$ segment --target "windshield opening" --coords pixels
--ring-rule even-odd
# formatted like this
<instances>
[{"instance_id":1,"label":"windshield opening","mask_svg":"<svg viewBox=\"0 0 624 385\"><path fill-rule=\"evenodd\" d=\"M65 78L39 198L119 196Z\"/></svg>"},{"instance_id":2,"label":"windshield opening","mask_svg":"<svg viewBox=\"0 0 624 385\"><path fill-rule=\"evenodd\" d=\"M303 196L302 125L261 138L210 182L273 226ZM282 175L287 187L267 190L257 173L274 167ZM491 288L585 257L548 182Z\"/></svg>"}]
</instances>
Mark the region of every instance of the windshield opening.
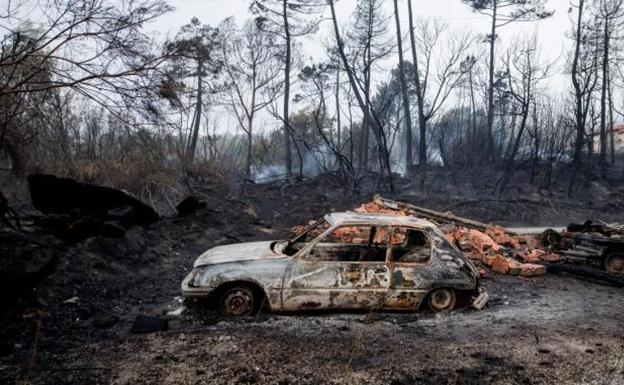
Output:
<instances>
[{"instance_id":1,"label":"windshield opening","mask_svg":"<svg viewBox=\"0 0 624 385\"><path fill-rule=\"evenodd\" d=\"M295 235L288 240L285 248L284 253L288 255L293 255L304 247L308 243L317 237L322 233L329 228L329 224L323 217L307 227L299 226L294 228Z\"/></svg>"}]
</instances>

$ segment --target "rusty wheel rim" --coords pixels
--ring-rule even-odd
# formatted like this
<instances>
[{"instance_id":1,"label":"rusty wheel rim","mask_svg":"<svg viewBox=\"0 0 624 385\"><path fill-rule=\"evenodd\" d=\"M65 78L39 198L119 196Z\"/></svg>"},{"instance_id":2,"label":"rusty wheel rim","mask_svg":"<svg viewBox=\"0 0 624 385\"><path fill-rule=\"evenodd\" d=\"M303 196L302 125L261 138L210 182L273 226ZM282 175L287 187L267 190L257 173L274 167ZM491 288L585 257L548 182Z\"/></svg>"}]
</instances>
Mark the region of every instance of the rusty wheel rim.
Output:
<instances>
[{"instance_id":1,"label":"rusty wheel rim","mask_svg":"<svg viewBox=\"0 0 624 385\"><path fill-rule=\"evenodd\" d=\"M620 274L624 274L624 255L618 255L613 255L608 258L606 265L606 269L609 273Z\"/></svg>"},{"instance_id":2,"label":"rusty wheel rim","mask_svg":"<svg viewBox=\"0 0 624 385\"><path fill-rule=\"evenodd\" d=\"M438 289L431 294L430 301L429 300L431 309L436 311L449 310L454 306L454 296L452 291L448 289Z\"/></svg>"},{"instance_id":3,"label":"rusty wheel rim","mask_svg":"<svg viewBox=\"0 0 624 385\"><path fill-rule=\"evenodd\" d=\"M224 298L223 305L225 311L228 315L235 316L245 316L250 314L253 308L253 296L251 292L245 289L238 288L228 291Z\"/></svg>"}]
</instances>

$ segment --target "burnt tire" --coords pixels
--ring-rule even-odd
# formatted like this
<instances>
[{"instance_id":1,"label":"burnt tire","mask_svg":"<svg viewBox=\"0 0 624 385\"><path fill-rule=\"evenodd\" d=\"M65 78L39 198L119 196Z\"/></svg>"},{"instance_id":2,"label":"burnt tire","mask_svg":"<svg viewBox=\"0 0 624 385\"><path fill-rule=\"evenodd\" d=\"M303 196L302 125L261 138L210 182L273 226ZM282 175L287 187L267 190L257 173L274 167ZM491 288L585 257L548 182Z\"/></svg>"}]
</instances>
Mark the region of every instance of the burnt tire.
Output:
<instances>
[{"instance_id":1,"label":"burnt tire","mask_svg":"<svg viewBox=\"0 0 624 385\"><path fill-rule=\"evenodd\" d=\"M605 270L611 274L624 275L624 253L613 253L608 255L605 259Z\"/></svg>"},{"instance_id":2,"label":"burnt tire","mask_svg":"<svg viewBox=\"0 0 624 385\"><path fill-rule=\"evenodd\" d=\"M453 310L455 306L457 298L455 291L453 289L445 288L439 288L441 289L436 289L430 292L428 296L427 303L430 310L434 312L445 312Z\"/></svg>"},{"instance_id":3,"label":"burnt tire","mask_svg":"<svg viewBox=\"0 0 624 385\"><path fill-rule=\"evenodd\" d=\"M251 287L244 285L234 285L226 288L222 290L218 298L219 312L221 315L229 317L244 317L254 314L259 310L260 302L260 297Z\"/></svg>"}]
</instances>

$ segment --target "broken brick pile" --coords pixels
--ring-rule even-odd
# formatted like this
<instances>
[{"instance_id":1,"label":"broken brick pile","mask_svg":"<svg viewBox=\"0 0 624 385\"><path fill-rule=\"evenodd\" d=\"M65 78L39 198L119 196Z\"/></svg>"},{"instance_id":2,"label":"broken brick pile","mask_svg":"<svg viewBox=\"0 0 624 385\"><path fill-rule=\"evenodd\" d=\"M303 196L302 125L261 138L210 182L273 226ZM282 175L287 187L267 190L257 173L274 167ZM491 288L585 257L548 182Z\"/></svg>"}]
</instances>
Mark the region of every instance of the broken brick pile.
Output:
<instances>
[{"instance_id":1,"label":"broken brick pile","mask_svg":"<svg viewBox=\"0 0 624 385\"><path fill-rule=\"evenodd\" d=\"M471 260L480 262L489 267L495 272L503 274L518 275L528 277L544 274L547 268L539 262L559 260L559 256L555 254L550 254L540 247L538 240L535 236L523 236L511 235L498 226L488 226L485 232L477 230L454 226L452 230L444 233L448 240L460 248Z\"/></svg>"},{"instance_id":2,"label":"broken brick pile","mask_svg":"<svg viewBox=\"0 0 624 385\"><path fill-rule=\"evenodd\" d=\"M560 260L560 255L548 252L542 247L539 237L531 235L512 235L502 227L495 225L488 225L484 231L455 225L444 224L439 226L449 241L454 244L472 260L479 262L487 266L493 271L498 273L528 277L546 274L546 268L541 262L555 262ZM412 215L408 211L388 208L373 201L363 204L354 210L358 212L373 213L381 213L400 216Z\"/></svg>"}]
</instances>

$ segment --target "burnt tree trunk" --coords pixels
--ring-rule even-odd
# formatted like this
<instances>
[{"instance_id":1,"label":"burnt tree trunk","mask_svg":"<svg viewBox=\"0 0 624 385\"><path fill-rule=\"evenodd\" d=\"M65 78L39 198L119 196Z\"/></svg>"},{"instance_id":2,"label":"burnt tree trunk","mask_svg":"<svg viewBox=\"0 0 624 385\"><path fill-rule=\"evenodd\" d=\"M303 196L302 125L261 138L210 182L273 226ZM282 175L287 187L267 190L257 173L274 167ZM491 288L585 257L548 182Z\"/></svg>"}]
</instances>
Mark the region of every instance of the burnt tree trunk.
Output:
<instances>
[{"instance_id":1,"label":"burnt tree trunk","mask_svg":"<svg viewBox=\"0 0 624 385\"><path fill-rule=\"evenodd\" d=\"M426 121L424 111L424 96L421 89L419 68L414 30L413 13L411 0L408 0L408 11L410 35L411 49L412 58L414 69L414 80L416 92L418 114L419 130L419 163L421 175L421 186L424 182L426 177L427 161L427 149L426 132L427 134Z\"/></svg>"},{"instance_id":2,"label":"burnt tree trunk","mask_svg":"<svg viewBox=\"0 0 624 385\"><path fill-rule=\"evenodd\" d=\"M340 35L334 3L334 0L328 0L329 6L330 6L333 28L339 54L348 77L352 90L364 117L369 118L371 111L367 106L364 99L360 93L356 79L345 52L344 45ZM384 170L387 173L390 190L393 190L393 183L390 163L389 152L384 137L378 122L375 122L374 128L373 130L376 138L381 160L380 168L383 174Z\"/></svg>"},{"instance_id":3,"label":"burnt tree trunk","mask_svg":"<svg viewBox=\"0 0 624 385\"><path fill-rule=\"evenodd\" d=\"M600 109L600 151L599 160L602 172L604 173L605 171L607 160L607 150L608 146L607 141L607 90L609 73L608 75L609 46L610 44L609 21L608 16L604 19L603 42L602 73Z\"/></svg>"},{"instance_id":4,"label":"burnt tree trunk","mask_svg":"<svg viewBox=\"0 0 624 385\"><path fill-rule=\"evenodd\" d=\"M495 64L495 49L496 31L497 13L498 9L497 4L497 0L493 0L490 36L490 44L488 78L487 101L487 116L488 138L488 159L492 159L494 152L494 137L493 133L494 111L494 86Z\"/></svg>"},{"instance_id":5,"label":"burnt tree trunk","mask_svg":"<svg viewBox=\"0 0 624 385\"><path fill-rule=\"evenodd\" d=\"M283 110L283 114L284 130L283 134L285 157L285 162L286 174L288 178L292 177L292 159L290 134L291 126L290 128L289 111L290 87L291 59L291 37L288 16L288 0L283 0L283 8L282 12L284 27L285 38L284 75L284 87ZM300 170L302 170L302 166L300 166Z\"/></svg>"},{"instance_id":6,"label":"burnt tree trunk","mask_svg":"<svg viewBox=\"0 0 624 385\"><path fill-rule=\"evenodd\" d=\"M582 153L584 138L584 133L585 129L583 119L583 93L578 78L578 72L580 52L582 41L582 21L584 4L584 0L580 0L578 6L578 14L576 24L576 28L575 47L571 73L572 83L574 88L575 106L575 124L576 136L574 145L573 162L573 174L568 189L568 194L571 194L582 159Z\"/></svg>"},{"instance_id":7,"label":"burnt tree trunk","mask_svg":"<svg viewBox=\"0 0 624 385\"><path fill-rule=\"evenodd\" d=\"M410 108L409 103L409 99L405 74L403 53L402 38L397 0L394 0L394 15L396 26L396 28L399 61L399 76L400 88L404 113L405 128L405 150L406 148L405 160L406 174L410 176L413 163L412 154L412 129Z\"/></svg>"},{"instance_id":8,"label":"burnt tree trunk","mask_svg":"<svg viewBox=\"0 0 624 385\"><path fill-rule=\"evenodd\" d=\"M198 58L198 66L197 70L198 84L196 105L195 114L192 131L187 152L187 159L191 164L194 160L201 121L202 107L203 81L203 62L201 58Z\"/></svg>"}]
</instances>

